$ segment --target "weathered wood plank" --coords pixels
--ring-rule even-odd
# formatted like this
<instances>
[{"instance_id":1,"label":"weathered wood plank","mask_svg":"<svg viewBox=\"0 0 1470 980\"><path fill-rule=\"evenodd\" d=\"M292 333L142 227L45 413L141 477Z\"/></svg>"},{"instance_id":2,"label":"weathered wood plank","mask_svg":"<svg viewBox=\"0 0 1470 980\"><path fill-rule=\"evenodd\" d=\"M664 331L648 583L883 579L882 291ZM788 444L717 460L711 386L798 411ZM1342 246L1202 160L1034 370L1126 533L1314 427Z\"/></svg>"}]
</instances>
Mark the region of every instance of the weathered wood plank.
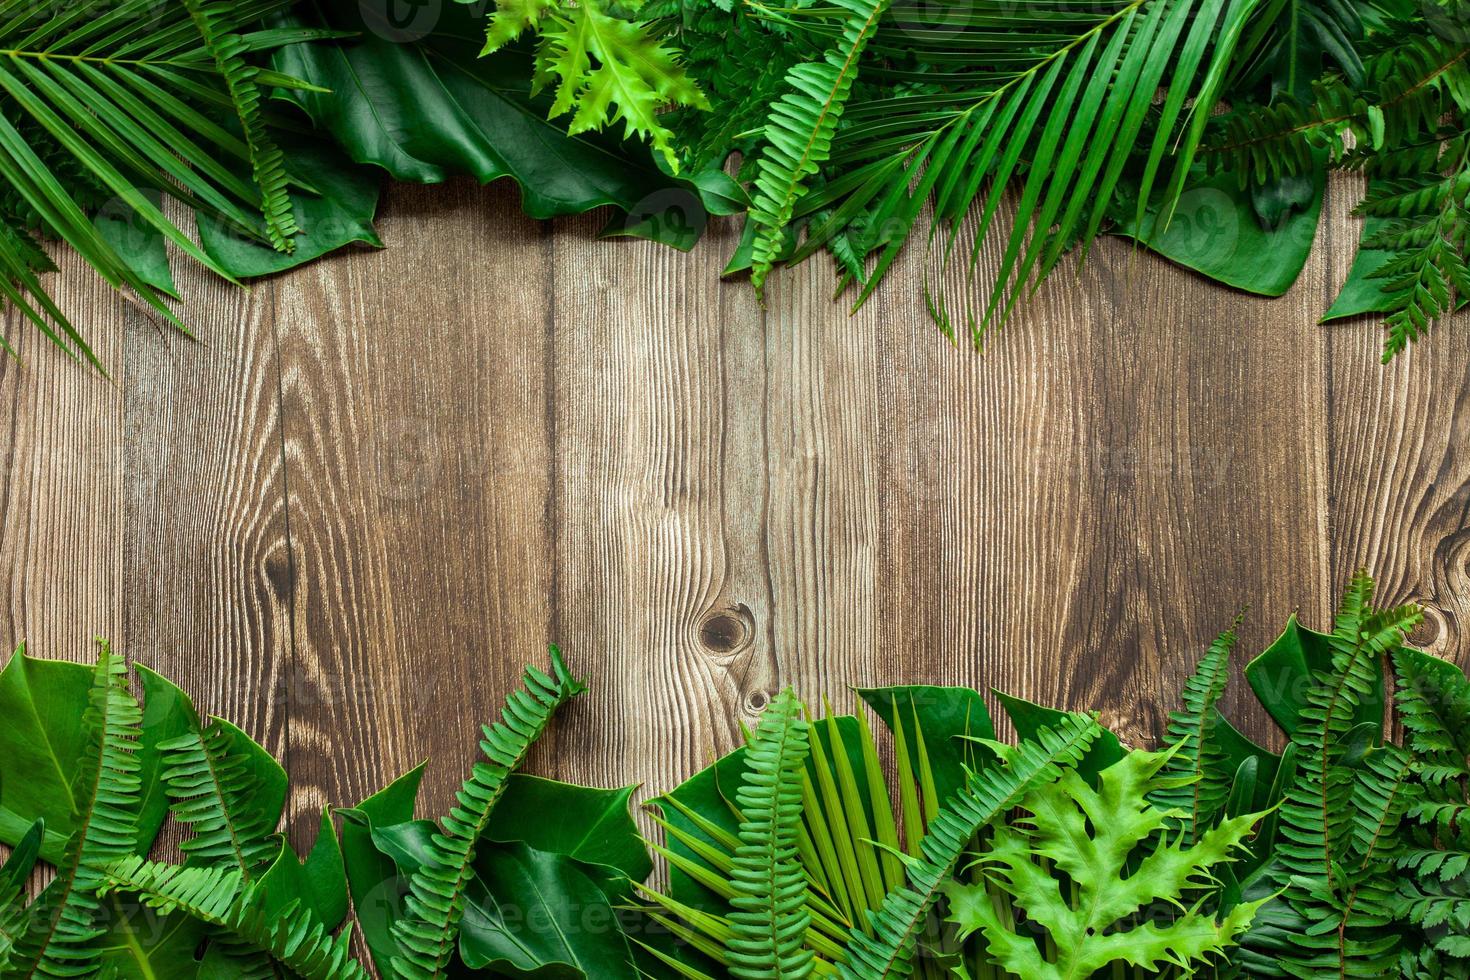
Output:
<instances>
[{"instance_id":1,"label":"weathered wood plank","mask_svg":"<svg viewBox=\"0 0 1470 980\"><path fill-rule=\"evenodd\" d=\"M561 775L610 784L665 785L672 774L688 774L739 743L738 721L749 721L777 676L770 611L772 602L764 535L768 500L765 482L766 392L761 312L747 289L717 280L727 240L707 240L689 256L644 242L603 243L593 239L594 218L569 224L553 241L556 294L553 315L556 436L557 563L556 630L590 684L590 693L555 734L556 769Z\"/></svg>"},{"instance_id":2,"label":"weathered wood plank","mask_svg":"<svg viewBox=\"0 0 1470 980\"><path fill-rule=\"evenodd\" d=\"M293 811L314 813L322 803L351 804L424 759L432 759L423 797L434 809L445 807L474 755L474 736L518 676L521 663L544 660L549 631L554 560L549 523L551 456L547 364L550 287L546 231L519 215L513 189L456 183L442 188L394 188L380 222L386 251L342 255L278 280L277 326L282 352L282 408L293 576L293 656L290 761L296 784Z\"/></svg>"}]
</instances>

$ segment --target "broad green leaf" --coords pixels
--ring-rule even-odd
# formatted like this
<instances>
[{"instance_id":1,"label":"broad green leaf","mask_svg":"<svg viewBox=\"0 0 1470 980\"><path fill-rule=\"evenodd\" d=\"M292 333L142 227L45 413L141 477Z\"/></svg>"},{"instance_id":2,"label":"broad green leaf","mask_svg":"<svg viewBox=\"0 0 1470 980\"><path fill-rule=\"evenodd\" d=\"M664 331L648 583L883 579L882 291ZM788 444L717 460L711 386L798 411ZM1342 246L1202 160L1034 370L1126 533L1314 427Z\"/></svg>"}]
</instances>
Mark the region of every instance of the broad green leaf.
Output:
<instances>
[{"instance_id":1,"label":"broad green leaf","mask_svg":"<svg viewBox=\"0 0 1470 980\"><path fill-rule=\"evenodd\" d=\"M1289 735L1294 735L1301 726L1301 713L1306 704L1306 698L1314 683L1313 673L1331 669L1332 655L1329 635L1302 627L1294 613L1282 632L1268 648L1245 667L1245 674L1258 699L1281 728ZM1382 724L1384 705L1383 683L1380 677L1372 693L1357 709L1355 721Z\"/></svg>"},{"instance_id":2,"label":"broad green leaf","mask_svg":"<svg viewBox=\"0 0 1470 980\"><path fill-rule=\"evenodd\" d=\"M164 235L119 199L105 205L94 215L93 220L99 234L144 282L165 295L178 299L179 294L171 272ZM159 192L147 192L156 207L160 200Z\"/></svg>"},{"instance_id":3,"label":"broad green leaf","mask_svg":"<svg viewBox=\"0 0 1470 980\"><path fill-rule=\"evenodd\" d=\"M474 969L488 968L496 975L554 980L616 980L637 978L628 944L618 924L617 906L628 901L627 879L613 878L569 857L537 850L522 843L480 845L476 852L473 874L468 885L459 948L464 963ZM371 837L381 853L391 857L403 879L417 871L429 855L429 840L438 831L430 820L419 820L373 829Z\"/></svg>"},{"instance_id":4,"label":"broad green leaf","mask_svg":"<svg viewBox=\"0 0 1470 980\"><path fill-rule=\"evenodd\" d=\"M965 783L965 768L973 769L993 756L989 751L966 738L994 739L995 731L981 693L969 688L920 685L904 685L878 688L860 688L856 691L892 731L895 725L894 706L910 740L915 716L921 729L938 798L945 801Z\"/></svg>"},{"instance_id":5,"label":"broad green leaf","mask_svg":"<svg viewBox=\"0 0 1470 980\"><path fill-rule=\"evenodd\" d=\"M479 58L483 23L469 4L448 3L418 9L406 24L394 16L390 0L313 0L298 6L297 15L312 22L360 33L360 41L345 45L293 45L275 54L275 67L331 91L327 94L312 92L288 93L321 129L331 134L355 162L380 165L395 179L438 184L455 174L469 174L485 183L508 176L520 186L523 210L535 219L578 213L606 204L637 214L645 201L678 184L656 167L646 148L592 132L569 137L563 124L546 119L551 100L529 96L532 61L525 51L510 49Z\"/></svg>"},{"instance_id":6,"label":"broad green leaf","mask_svg":"<svg viewBox=\"0 0 1470 980\"><path fill-rule=\"evenodd\" d=\"M100 904L99 923L105 931L98 940L103 968L115 971L116 980L200 980L205 958L201 953L207 941L208 926L180 912L165 914L122 895L110 894Z\"/></svg>"},{"instance_id":7,"label":"broad green leaf","mask_svg":"<svg viewBox=\"0 0 1470 980\"><path fill-rule=\"evenodd\" d=\"M1114 233L1140 242L1169 260L1232 287L1255 294L1274 297L1282 295L1296 282L1314 243L1325 186L1325 168L1320 167L1308 178L1280 178L1276 182L1300 181L1304 186L1306 202L1284 209L1276 223L1270 225L1259 213L1250 193L1240 189L1236 175L1228 170L1209 177L1201 164L1196 166L1179 199L1170 223L1161 235L1153 227L1159 209L1151 205L1144 221L1142 235L1131 215L1120 222Z\"/></svg>"},{"instance_id":8,"label":"broad green leaf","mask_svg":"<svg viewBox=\"0 0 1470 980\"><path fill-rule=\"evenodd\" d=\"M609 789L585 787L523 774L514 774L493 813L482 839L506 843L522 842L537 850L568 856L588 864L606 865L634 881L642 881L652 872L652 864L630 812L630 803L637 786Z\"/></svg>"},{"instance_id":9,"label":"broad green leaf","mask_svg":"<svg viewBox=\"0 0 1470 980\"><path fill-rule=\"evenodd\" d=\"M294 191L289 195L299 229L295 236L295 250L285 254L254 238L245 235L216 218L201 214L196 216L202 246L208 255L233 275L242 278L263 276L291 269L351 244L382 247L373 225L379 197L380 174L374 170L350 163L337 149L321 141L301 136L292 141L290 152L291 168L308 178L314 193Z\"/></svg>"},{"instance_id":10,"label":"broad green leaf","mask_svg":"<svg viewBox=\"0 0 1470 980\"><path fill-rule=\"evenodd\" d=\"M282 835L279 840L279 850L275 860L258 878L258 900L262 908L273 913L297 902L328 930L335 929L345 919L348 909L348 887L342 849L329 811L324 811L320 821L317 839L305 859L300 859Z\"/></svg>"},{"instance_id":11,"label":"broad green leaf","mask_svg":"<svg viewBox=\"0 0 1470 980\"><path fill-rule=\"evenodd\" d=\"M0 716L6 720L0 727L0 841L14 846L39 818L45 821L45 836L40 851L42 859L58 864L67 840L76 827L75 808L79 805L73 794L72 779L78 771L87 739L83 718L89 703L93 670L85 665L29 657L22 646L17 649L0 675Z\"/></svg>"},{"instance_id":12,"label":"broad green leaf","mask_svg":"<svg viewBox=\"0 0 1470 980\"><path fill-rule=\"evenodd\" d=\"M407 823L413 819L415 801L425 766L420 764L353 808L335 811L344 817L341 842L355 918L378 971L387 980L397 977L390 964L398 951L390 929L402 911L402 894L407 886L407 878L400 879L395 861L373 842L372 830Z\"/></svg>"},{"instance_id":13,"label":"broad green leaf","mask_svg":"<svg viewBox=\"0 0 1470 980\"><path fill-rule=\"evenodd\" d=\"M992 691L1016 729L1019 738L1036 739L1041 728L1054 728L1064 717L1077 715L1041 705L997 691ZM1095 783L1099 773L1124 758L1127 753L1113 732L1104 729L1075 768L1091 783Z\"/></svg>"}]
</instances>

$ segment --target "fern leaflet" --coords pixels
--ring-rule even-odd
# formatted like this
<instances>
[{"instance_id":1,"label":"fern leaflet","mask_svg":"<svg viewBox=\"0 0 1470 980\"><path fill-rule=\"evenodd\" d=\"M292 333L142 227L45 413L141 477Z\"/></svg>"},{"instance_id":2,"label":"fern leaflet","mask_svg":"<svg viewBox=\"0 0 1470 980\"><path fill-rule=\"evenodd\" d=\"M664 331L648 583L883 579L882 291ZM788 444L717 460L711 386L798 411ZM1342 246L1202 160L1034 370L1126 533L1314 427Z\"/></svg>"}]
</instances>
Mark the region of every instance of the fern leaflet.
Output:
<instances>
[{"instance_id":1,"label":"fern leaflet","mask_svg":"<svg viewBox=\"0 0 1470 980\"><path fill-rule=\"evenodd\" d=\"M464 912L465 892L473 873L474 848L506 786L507 777L518 768L532 744L541 736L556 709L585 688L569 673L558 649L551 647L551 675L529 666L523 674L523 689L509 695L498 723L484 726L480 748L488 761L477 763L457 795L458 805L442 820L442 833L434 835L424 864L413 874L405 901L406 915L395 923L392 932L403 954L394 961L394 967L405 980L428 980L445 976L453 956L459 925Z\"/></svg>"}]
</instances>

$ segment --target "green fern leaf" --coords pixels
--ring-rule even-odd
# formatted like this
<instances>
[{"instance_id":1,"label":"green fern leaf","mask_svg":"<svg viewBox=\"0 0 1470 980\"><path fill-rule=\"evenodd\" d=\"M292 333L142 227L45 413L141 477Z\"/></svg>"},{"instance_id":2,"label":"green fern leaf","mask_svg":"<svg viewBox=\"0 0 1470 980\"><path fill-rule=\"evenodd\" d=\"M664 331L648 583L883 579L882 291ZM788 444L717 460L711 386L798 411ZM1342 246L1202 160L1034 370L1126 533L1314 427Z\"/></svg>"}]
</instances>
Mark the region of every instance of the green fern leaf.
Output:
<instances>
[{"instance_id":1,"label":"green fern leaf","mask_svg":"<svg viewBox=\"0 0 1470 980\"><path fill-rule=\"evenodd\" d=\"M1387 656L1399 648L1405 634L1423 614L1414 606L1375 612L1370 606L1374 584L1364 573L1357 574L1345 594L1329 641L1332 651L1332 669L1318 672L1301 714L1302 724L1292 738L1299 750L1295 776L1281 806L1276 854L1289 903L1305 919L1326 924L1283 957L1299 975L1325 970L1344 976L1379 976L1397 958L1397 936L1370 931L1388 918L1385 895L1375 876L1382 872L1375 843L1378 832L1395 827L1408 803L1407 763L1395 749L1370 750L1359 764L1349 758L1358 705L1373 693Z\"/></svg>"},{"instance_id":2,"label":"green fern leaf","mask_svg":"<svg viewBox=\"0 0 1470 980\"><path fill-rule=\"evenodd\" d=\"M1229 658L1240 622L1238 617L1235 626L1216 638L1181 692L1182 710L1171 712L1164 742L1172 751L1163 771L1170 781L1154 793L1150 800L1161 809L1182 811L1185 815L1179 820L1187 843L1192 843L1224 806L1233 774L1229 772L1222 754L1212 738L1220 715L1216 704L1224 694L1229 678Z\"/></svg>"},{"instance_id":3,"label":"green fern leaf","mask_svg":"<svg viewBox=\"0 0 1470 980\"><path fill-rule=\"evenodd\" d=\"M788 223L809 182L830 155L833 139L855 80L863 53L892 0L833 0L844 14L839 42L825 52L822 61L801 63L791 68L786 77L787 92L772 108L765 130L766 145L759 162L749 217L756 229L752 250L752 281L758 293L763 289L764 281L785 248Z\"/></svg>"},{"instance_id":4,"label":"green fern leaf","mask_svg":"<svg viewBox=\"0 0 1470 980\"><path fill-rule=\"evenodd\" d=\"M677 174L680 162L674 148L672 131L659 119L659 109L668 105L707 109L708 101L680 63L677 52L660 41L648 25L617 17L602 0L581 0L576 4L529 0L499 1L488 25L484 55L496 51L532 27L539 31L534 90L554 88L551 118L573 112L568 132L575 135L623 122L625 135L645 138Z\"/></svg>"},{"instance_id":5,"label":"green fern leaf","mask_svg":"<svg viewBox=\"0 0 1470 980\"><path fill-rule=\"evenodd\" d=\"M248 882L253 872L271 860L279 850L279 844L271 838L276 828L268 823L262 812L248 805L257 784L248 767L250 760L234 750L235 733L215 718L208 725L162 744L166 766L163 775L172 803L170 809L175 818L194 833L179 846L192 861L212 865L226 864L239 869Z\"/></svg>"},{"instance_id":6,"label":"green fern leaf","mask_svg":"<svg viewBox=\"0 0 1470 980\"><path fill-rule=\"evenodd\" d=\"M844 960L837 965L838 976L845 980L897 980L912 975L914 948L932 909L968 847L979 831L1017 806L1037 787L1054 780L1080 760L1102 729L1094 720L1068 716L1054 728L1043 728L1034 741L1024 741L1017 748L988 742L1000 756L1003 764L972 773L964 786L933 819L920 845L920 856L908 862L909 884L890 890L878 912L870 914L871 935L854 928Z\"/></svg>"},{"instance_id":7,"label":"green fern leaf","mask_svg":"<svg viewBox=\"0 0 1470 980\"><path fill-rule=\"evenodd\" d=\"M731 974L739 980L801 980L813 971L813 952L805 946L811 916L806 912L807 884L796 850L801 816L802 783L810 747L808 727L796 696L788 689L781 692L768 707L746 751L745 772L735 799L743 815L732 870L733 897L727 960Z\"/></svg>"},{"instance_id":8,"label":"green fern leaf","mask_svg":"<svg viewBox=\"0 0 1470 980\"><path fill-rule=\"evenodd\" d=\"M349 953L350 936L346 933L334 939L298 901L268 912L258 900L256 886L247 882L238 870L227 868L184 868L131 856L108 865L100 874L100 895L121 892L137 895L145 904L163 914L181 912L206 923L270 957L304 980L369 980L369 974Z\"/></svg>"},{"instance_id":9,"label":"green fern leaf","mask_svg":"<svg viewBox=\"0 0 1470 980\"><path fill-rule=\"evenodd\" d=\"M260 70L245 61L246 44L241 37L230 30L235 4L226 0L182 0L216 66L219 76L228 90L247 145L255 183L261 194L261 211L271 244L281 252L294 252L294 235L300 232L288 192L289 179L281 151L267 130L260 107L261 93L256 80Z\"/></svg>"},{"instance_id":10,"label":"green fern leaf","mask_svg":"<svg viewBox=\"0 0 1470 980\"><path fill-rule=\"evenodd\" d=\"M1033 790L1022 804L1030 817L998 827L989 848L979 857L984 880L973 884L950 883L945 890L962 937L983 933L991 961L1027 979L1088 977L1114 963L1159 972L1172 965L1187 974L1228 949L1245 932L1263 901L1239 903L1220 919L1200 909L1183 907L1185 895L1215 883L1214 870L1231 860L1262 815L1249 814L1227 819L1187 847L1180 836L1161 840L1171 814L1146 802L1168 754L1133 751L1101 773L1097 790L1074 770ZM1030 932L1018 932L992 899L991 887L1009 895L1032 927L1052 937L1045 950ZM1156 908L1175 909L1172 920L1160 925L1149 913ZM1070 898L1059 888L1059 871L1073 888Z\"/></svg>"},{"instance_id":11,"label":"green fern leaf","mask_svg":"<svg viewBox=\"0 0 1470 980\"><path fill-rule=\"evenodd\" d=\"M551 647L551 675L534 668L525 670L523 688L508 697L499 722L484 726L480 748L488 761L477 763L457 796L458 804L442 821L442 833L434 835L430 854L411 878L409 894L405 898L406 915L395 923L392 931L403 955L394 960L394 969L406 980L429 980L446 976L454 951L464 907L466 890L473 875L474 848L506 786L507 777L519 766L533 743L541 736L556 709L586 688L569 673L558 649Z\"/></svg>"},{"instance_id":12,"label":"green fern leaf","mask_svg":"<svg viewBox=\"0 0 1470 980\"><path fill-rule=\"evenodd\" d=\"M81 807L75 832L55 878L38 901L38 912L12 957L7 978L92 976L96 974L99 952L91 942L102 932L96 923L98 907L96 893L103 878L102 868L131 854L136 840L136 825L141 783L136 753L142 712L128 690L126 664L102 641L85 722L92 743L78 780Z\"/></svg>"}]
</instances>

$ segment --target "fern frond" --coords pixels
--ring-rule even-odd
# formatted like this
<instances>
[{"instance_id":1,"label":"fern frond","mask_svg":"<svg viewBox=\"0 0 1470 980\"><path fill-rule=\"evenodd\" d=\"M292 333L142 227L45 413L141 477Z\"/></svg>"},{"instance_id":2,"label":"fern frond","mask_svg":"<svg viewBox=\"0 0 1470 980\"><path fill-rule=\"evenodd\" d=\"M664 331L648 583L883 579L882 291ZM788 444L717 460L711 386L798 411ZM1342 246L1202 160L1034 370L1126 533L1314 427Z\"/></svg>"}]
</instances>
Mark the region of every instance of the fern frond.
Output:
<instances>
[{"instance_id":1,"label":"fern frond","mask_svg":"<svg viewBox=\"0 0 1470 980\"><path fill-rule=\"evenodd\" d=\"M1226 771L1222 753L1214 741L1214 730L1220 717L1217 704L1224 693L1229 679L1229 657L1236 641L1236 631L1241 621L1238 617L1233 627L1216 638L1183 688L1181 694L1182 709L1170 713L1164 743L1172 751L1163 771L1170 781L1154 792L1150 802L1163 809L1181 811L1184 815L1177 820L1187 843L1192 843L1220 811L1228 795L1232 773Z\"/></svg>"},{"instance_id":2,"label":"fern frond","mask_svg":"<svg viewBox=\"0 0 1470 980\"><path fill-rule=\"evenodd\" d=\"M621 18L602 0L582 0L575 4L543 0L498 0L489 24L483 54L493 53L534 27L539 33L534 90L555 89L550 118L573 112L568 131L572 136L622 122L627 136L637 135L648 141L677 174L680 161L673 146L673 133L658 117L661 108L674 105L707 110L709 102L680 62L678 53L657 38L648 24Z\"/></svg>"},{"instance_id":3,"label":"fern frond","mask_svg":"<svg viewBox=\"0 0 1470 980\"><path fill-rule=\"evenodd\" d=\"M227 0L182 0L229 94L247 145L255 183L261 194L261 209L270 242L279 251L290 253L295 249L294 235L299 232L287 188L289 181L281 151L267 130L260 107L261 93L256 81L259 70L244 60L245 44L229 27L235 5Z\"/></svg>"},{"instance_id":4,"label":"fern frond","mask_svg":"<svg viewBox=\"0 0 1470 980\"><path fill-rule=\"evenodd\" d=\"M412 875L405 903L406 915L394 923L393 934L403 954L394 960L394 969L406 980L428 980L445 976L454 952L465 904L465 893L473 873L474 848L506 786L507 777L519 766L533 743L541 736L557 708L586 688L570 674L557 647L551 647L551 675L529 666L523 675L523 689L512 692L505 703L500 720L484 727L480 747L487 761L477 763L457 795L458 805L442 820L442 832L433 836L425 863Z\"/></svg>"},{"instance_id":5,"label":"fern frond","mask_svg":"<svg viewBox=\"0 0 1470 980\"><path fill-rule=\"evenodd\" d=\"M198 731L194 731L159 745L166 757L163 777L172 801L170 809L175 818L193 832L179 847L192 861L212 865L226 864L239 870L248 882L254 871L274 857L279 847L271 837L275 830L259 812L246 805L256 786L246 758L233 750L233 734L216 719Z\"/></svg>"},{"instance_id":6,"label":"fern frond","mask_svg":"<svg viewBox=\"0 0 1470 980\"><path fill-rule=\"evenodd\" d=\"M1247 814L1226 819L1186 847L1180 836L1159 840L1169 815L1146 801L1167 756L1134 750L1100 773L1096 790L1075 769L1033 790L1022 803L1031 816L997 826L991 845L978 858L985 878L972 884L953 882L946 889L962 939L977 932L984 935L986 960L1026 978L1091 977L1113 965L1115 970L1130 965L1156 975L1171 965L1188 974L1224 953L1246 930L1264 901L1240 902L1218 919L1207 909L1183 905L1186 894L1216 884L1218 868L1231 861L1262 814ZM992 887L1013 899L1015 912L993 901ZM1150 912L1167 908L1161 922Z\"/></svg>"},{"instance_id":7,"label":"fern frond","mask_svg":"<svg viewBox=\"0 0 1470 980\"><path fill-rule=\"evenodd\" d=\"M736 891L729 919L732 933L726 953L731 974L740 980L801 980L813 971L813 952L805 946L810 917L806 911L807 883L796 851L801 814L802 781L810 747L808 727L796 696L788 689L781 692L768 707L746 751L746 769L735 798L743 816L731 875Z\"/></svg>"},{"instance_id":8,"label":"fern frond","mask_svg":"<svg viewBox=\"0 0 1470 980\"><path fill-rule=\"evenodd\" d=\"M98 907L96 893L103 878L102 868L131 854L136 840L136 825L141 783L136 752L143 713L127 688L127 667L102 641L85 721L91 742L79 778L79 810L77 827L55 878L40 900L42 908L14 953L7 978L90 976L96 973L99 953L92 942L102 931L96 922Z\"/></svg>"},{"instance_id":9,"label":"fern frond","mask_svg":"<svg viewBox=\"0 0 1470 980\"><path fill-rule=\"evenodd\" d=\"M298 902L268 914L257 900L256 886L245 881L240 871L230 868L185 868L132 856L106 866L99 874L100 894L124 892L138 896L145 904L163 914L181 912L221 930L270 957L304 980L369 980L369 974L349 953L350 935L346 933L334 939Z\"/></svg>"},{"instance_id":10,"label":"fern frond","mask_svg":"<svg viewBox=\"0 0 1470 980\"><path fill-rule=\"evenodd\" d=\"M1370 606L1374 584L1364 573L1356 574L1342 601L1329 642L1332 650L1332 668L1318 673L1301 714L1302 724L1292 739L1299 749L1295 779L1281 806L1277 855L1290 903L1306 918L1334 924L1332 939L1296 958L1298 970L1330 969L1352 976L1377 976L1396 955L1395 938L1363 933L1360 927L1378 925L1384 915L1382 887L1374 878L1380 869L1378 832L1397 823L1407 805L1402 756L1386 748L1368 753L1363 767L1355 768L1345 762L1358 705L1374 690L1386 660L1422 615L1415 606L1375 612ZM1327 926L1318 935L1327 940Z\"/></svg>"},{"instance_id":11,"label":"fern frond","mask_svg":"<svg viewBox=\"0 0 1470 980\"><path fill-rule=\"evenodd\" d=\"M845 959L836 966L841 980L897 980L912 975L915 946L943 886L951 879L965 851L980 830L1019 805L1022 799L1039 785L1053 781L1080 760L1102 729L1094 720L1067 715L1055 728L1043 728L1034 741L1028 740L1013 748L995 743L991 746L1001 755L1001 765L972 773L966 784L933 819L920 845L920 855L907 863L909 883L889 892L877 913L870 913L871 935L855 928L851 934Z\"/></svg>"},{"instance_id":12,"label":"fern frond","mask_svg":"<svg viewBox=\"0 0 1470 980\"><path fill-rule=\"evenodd\" d=\"M752 282L758 293L785 246L788 226L797 203L807 190L807 184L830 155L833 139L858 72L862 55L892 0L832 0L843 13L840 40L817 61L800 63L789 69L785 81L789 91L773 105L765 130L765 144L755 177L750 217L756 229L752 250Z\"/></svg>"}]
</instances>

